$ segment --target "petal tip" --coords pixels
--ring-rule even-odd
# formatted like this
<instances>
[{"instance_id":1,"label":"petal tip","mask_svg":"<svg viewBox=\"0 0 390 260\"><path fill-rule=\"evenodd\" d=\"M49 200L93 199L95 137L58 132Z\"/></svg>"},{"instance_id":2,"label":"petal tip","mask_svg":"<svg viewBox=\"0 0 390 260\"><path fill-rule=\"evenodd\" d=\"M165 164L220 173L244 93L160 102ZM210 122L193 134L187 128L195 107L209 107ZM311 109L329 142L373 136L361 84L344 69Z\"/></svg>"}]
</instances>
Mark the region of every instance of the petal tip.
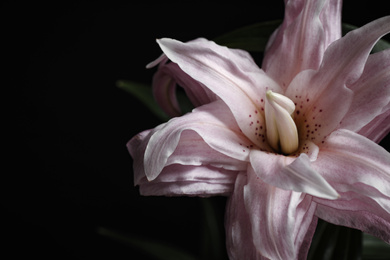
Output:
<instances>
[{"instance_id":1,"label":"petal tip","mask_svg":"<svg viewBox=\"0 0 390 260\"><path fill-rule=\"evenodd\" d=\"M332 193L329 198L331 200L336 200L341 198L341 195L335 190L333 191L332 192Z\"/></svg>"}]
</instances>

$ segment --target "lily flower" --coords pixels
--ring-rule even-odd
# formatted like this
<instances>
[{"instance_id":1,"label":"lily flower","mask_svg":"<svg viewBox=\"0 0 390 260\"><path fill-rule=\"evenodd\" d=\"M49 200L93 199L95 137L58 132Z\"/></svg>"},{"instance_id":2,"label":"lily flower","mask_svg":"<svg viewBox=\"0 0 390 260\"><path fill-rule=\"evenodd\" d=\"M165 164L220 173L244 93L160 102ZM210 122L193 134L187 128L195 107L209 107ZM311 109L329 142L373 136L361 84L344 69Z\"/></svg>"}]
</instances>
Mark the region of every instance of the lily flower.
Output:
<instances>
[{"instance_id":1,"label":"lily flower","mask_svg":"<svg viewBox=\"0 0 390 260\"><path fill-rule=\"evenodd\" d=\"M159 66L153 83L156 97L163 108L175 117L151 130L147 130L133 137L127 145L134 162L134 180L142 195L189 196L207 197L217 195L229 196L225 224L229 259L305 259L319 218L334 224L355 228L378 237L390 244L390 153L377 144L390 130L390 49L370 55L371 49L382 36L390 31L390 16L378 19L341 37L341 0L286 1L285 20L271 38L260 70L250 55L245 51L223 47L205 39L199 39L185 43L167 38L156 40L164 54L147 67ZM174 94L176 83L182 86L196 108L191 112L181 116Z\"/></svg>"}]
</instances>

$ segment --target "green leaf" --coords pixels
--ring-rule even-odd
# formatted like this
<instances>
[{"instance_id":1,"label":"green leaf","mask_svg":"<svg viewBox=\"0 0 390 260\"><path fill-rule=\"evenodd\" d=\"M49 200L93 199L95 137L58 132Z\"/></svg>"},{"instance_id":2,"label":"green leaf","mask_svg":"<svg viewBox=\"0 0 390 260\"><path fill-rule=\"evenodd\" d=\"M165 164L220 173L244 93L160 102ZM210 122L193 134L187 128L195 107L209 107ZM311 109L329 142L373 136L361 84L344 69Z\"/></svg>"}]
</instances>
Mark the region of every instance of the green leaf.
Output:
<instances>
[{"instance_id":1,"label":"green leaf","mask_svg":"<svg viewBox=\"0 0 390 260\"><path fill-rule=\"evenodd\" d=\"M216 210L218 201L218 198L200 198L202 209L203 207L203 222L201 252L202 250L202 259L207 260L223 260L227 258L225 245L224 240L224 227L223 222L224 216L224 212L221 213Z\"/></svg>"},{"instance_id":2,"label":"green leaf","mask_svg":"<svg viewBox=\"0 0 390 260\"><path fill-rule=\"evenodd\" d=\"M339 231L338 241L335 248L332 259L349 260L360 260L362 253L362 231L346 227L340 227L340 233Z\"/></svg>"},{"instance_id":3,"label":"green leaf","mask_svg":"<svg viewBox=\"0 0 390 260\"><path fill-rule=\"evenodd\" d=\"M345 227L334 225L326 222L322 220L319 220L312 242L307 259L310 260L330 260L334 259L347 260L355 260L361 259L362 246L361 231Z\"/></svg>"},{"instance_id":4,"label":"green leaf","mask_svg":"<svg viewBox=\"0 0 390 260\"><path fill-rule=\"evenodd\" d=\"M319 248L322 246L321 239L324 235L328 223L319 219L318 222L315 233L312 240L310 247L310 250L309 250L307 259L310 260L314 260L315 258L315 254L322 249Z\"/></svg>"},{"instance_id":5,"label":"green leaf","mask_svg":"<svg viewBox=\"0 0 390 260\"><path fill-rule=\"evenodd\" d=\"M139 83L132 81L122 80L118 80L116 83L117 87L118 87L130 93L137 98L147 106L153 114L155 114L157 117L163 121L167 121L169 118L162 110L158 105L154 99L151 86L145 84Z\"/></svg>"},{"instance_id":6,"label":"green leaf","mask_svg":"<svg viewBox=\"0 0 390 260\"><path fill-rule=\"evenodd\" d=\"M380 39L375 45L372 50L371 53L374 53L379 52L386 49L390 48L390 43L383 39ZM352 25L344 23L342 25L342 29L343 35L347 34L349 32L358 28L357 26Z\"/></svg>"},{"instance_id":7,"label":"green leaf","mask_svg":"<svg viewBox=\"0 0 390 260\"><path fill-rule=\"evenodd\" d=\"M373 46L372 53L374 53L379 52L390 48L390 43L382 39L378 41L374 47Z\"/></svg>"},{"instance_id":8,"label":"green leaf","mask_svg":"<svg viewBox=\"0 0 390 260\"><path fill-rule=\"evenodd\" d=\"M269 38L276 28L281 24L281 19L273 21L258 23L240 28L231 32L227 33L216 38L213 40L218 44L226 46L230 48L235 48L242 49L247 51L260 52L264 51Z\"/></svg>"},{"instance_id":9,"label":"green leaf","mask_svg":"<svg viewBox=\"0 0 390 260\"><path fill-rule=\"evenodd\" d=\"M170 260L174 259L189 260L199 260L197 258L184 251L180 249L159 241L154 241L150 239L138 237L129 234L125 234L109 229L101 227L97 229L97 233L101 235L122 243L129 246L137 249L141 252L152 257L157 260ZM129 260L131 257L129 255Z\"/></svg>"},{"instance_id":10,"label":"green leaf","mask_svg":"<svg viewBox=\"0 0 390 260\"><path fill-rule=\"evenodd\" d=\"M180 109L183 115L184 114L190 112L194 109L194 107L183 89L183 88L179 87L181 88L177 88L176 93L176 97L179 104Z\"/></svg>"},{"instance_id":11,"label":"green leaf","mask_svg":"<svg viewBox=\"0 0 390 260\"><path fill-rule=\"evenodd\" d=\"M390 245L379 239L370 235L364 233L363 236L363 260L384 260L389 259L390 253Z\"/></svg>"},{"instance_id":12,"label":"green leaf","mask_svg":"<svg viewBox=\"0 0 390 260\"><path fill-rule=\"evenodd\" d=\"M332 256L337 243L337 237L339 234L339 227L330 224L324 221L319 220L315 234L313 238L313 241L316 246L310 248L308 256L308 260L330 260ZM320 230L320 232L317 231Z\"/></svg>"}]
</instances>

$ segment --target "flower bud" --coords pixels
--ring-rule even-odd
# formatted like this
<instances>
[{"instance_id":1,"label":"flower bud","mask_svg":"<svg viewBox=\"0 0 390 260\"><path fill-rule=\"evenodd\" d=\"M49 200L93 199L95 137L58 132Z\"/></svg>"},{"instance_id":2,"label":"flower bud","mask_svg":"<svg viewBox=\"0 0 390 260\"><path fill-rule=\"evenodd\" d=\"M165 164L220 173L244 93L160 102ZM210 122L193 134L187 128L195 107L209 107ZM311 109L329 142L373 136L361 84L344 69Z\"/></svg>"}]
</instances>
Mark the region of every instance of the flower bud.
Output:
<instances>
[{"instance_id":1,"label":"flower bud","mask_svg":"<svg viewBox=\"0 0 390 260\"><path fill-rule=\"evenodd\" d=\"M298 149L299 142L297 128L294 121L291 116L295 109L295 106L292 100L280 94L272 92L270 89L266 93L265 111L265 115L267 134L267 140L269 144L275 151L280 152L284 154L290 154L294 152Z\"/></svg>"}]
</instances>

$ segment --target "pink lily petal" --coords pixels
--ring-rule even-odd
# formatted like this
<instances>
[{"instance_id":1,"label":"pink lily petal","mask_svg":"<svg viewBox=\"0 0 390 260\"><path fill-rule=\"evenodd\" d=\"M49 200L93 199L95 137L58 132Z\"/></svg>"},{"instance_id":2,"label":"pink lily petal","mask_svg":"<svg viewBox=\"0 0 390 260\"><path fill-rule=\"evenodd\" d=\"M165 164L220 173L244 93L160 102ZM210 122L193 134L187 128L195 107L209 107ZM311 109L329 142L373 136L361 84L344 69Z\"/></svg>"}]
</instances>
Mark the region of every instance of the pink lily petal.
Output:
<instances>
[{"instance_id":1,"label":"pink lily petal","mask_svg":"<svg viewBox=\"0 0 390 260\"><path fill-rule=\"evenodd\" d=\"M158 177L151 182L144 177L139 183L141 195L148 196L193 196L206 197L219 195L222 196L228 196L233 190L234 184L237 176L237 172L209 166L196 166L175 164L165 167Z\"/></svg>"},{"instance_id":2,"label":"pink lily petal","mask_svg":"<svg viewBox=\"0 0 390 260\"><path fill-rule=\"evenodd\" d=\"M250 154L250 161L256 175L265 182L273 186L283 189L307 193L319 197L330 199L335 199L338 197L338 193L332 187L317 171L313 170L310 164L310 160L307 154L303 153L297 158L287 157L280 155L253 150Z\"/></svg>"},{"instance_id":3,"label":"pink lily petal","mask_svg":"<svg viewBox=\"0 0 390 260\"><path fill-rule=\"evenodd\" d=\"M152 82L153 90L153 95L157 103L162 109L166 114L172 117L180 116L182 114L176 96L176 82L172 78L172 77L169 73L170 71L168 66L163 65L155 74L153 78L153 84Z\"/></svg>"},{"instance_id":4,"label":"pink lily petal","mask_svg":"<svg viewBox=\"0 0 390 260\"><path fill-rule=\"evenodd\" d=\"M180 140L174 152L168 159L166 166L174 164L188 165L197 166L203 165L207 165L218 168L221 168L234 171L245 171L247 168L247 162L245 161L235 160L228 156L217 151L213 149L203 140L201 136L195 132L186 130L181 133Z\"/></svg>"},{"instance_id":5,"label":"pink lily petal","mask_svg":"<svg viewBox=\"0 0 390 260\"><path fill-rule=\"evenodd\" d=\"M318 69L321 62L324 51L329 44L338 37L340 37L340 14L337 12L340 8L340 1L334 0L326 3L323 1L286 1L285 18L276 35L273 36L272 43L267 50L263 62L262 66L266 73L274 79L285 89L296 75L302 71L308 69Z\"/></svg>"},{"instance_id":6,"label":"pink lily petal","mask_svg":"<svg viewBox=\"0 0 390 260\"><path fill-rule=\"evenodd\" d=\"M377 143L379 143L390 131L390 104L389 104L382 110L382 114L379 115L375 118L358 132L360 134L364 136Z\"/></svg>"},{"instance_id":7,"label":"pink lily petal","mask_svg":"<svg viewBox=\"0 0 390 260\"><path fill-rule=\"evenodd\" d=\"M355 83L348 87L354 91L354 97L350 109L341 123L340 128L348 129L352 131L357 132L371 121L377 116L383 114L383 109L390 104L390 70L388 69L390 66L390 49L374 54L369 56L362 75ZM376 130L380 131L384 128L381 126Z\"/></svg>"},{"instance_id":8,"label":"pink lily petal","mask_svg":"<svg viewBox=\"0 0 390 260\"><path fill-rule=\"evenodd\" d=\"M335 224L348 226L359 229L379 237L390 243L390 154L384 149L372 141L360 135L348 130L338 130L332 133L321 148L320 153L313 167L321 173L324 177L341 195L339 199L334 201L324 200L316 198L315 200L318 204L317 216Z\"/></svg>"},{"instance_id":9,"label":"pink lily petal","mask_svg":"<svg viewBox=\"0 0 390 260\"><path fill-rule=\"evenodd\" d=\"M335 129L338 127L340 122L347 112L351 104L353 97L353 92L345 86L343 82L333 82L329 80L329 75L325 75L312 70L307 70L300 73L292 82L288 88L286 94L296 103L296 109L294 113L294 117L297 127L300 139L308 140L318 145Z\"/></svg>"},{"instance_id":10,"label":"pink lily petal","mask_svg":"<svg viewBox=\"0 0 390 260\"><path fill-rule=\"evenodd\" d=\"M365 63L368 57L370 52L377 41L384 35L390 32L390 16L386 16L378 19L350 32L346 35L329 46L324 55L323 61L319 70L319 74L322 74L330 79L334 82L343 82L349 85L353 84L361 75L363 71ZM340 57L344 57L341 60Z\"/></svg>"},{"instance_id":11,"label":"pink lily petal","mask_svg":"<svg viewBox=\"0 0 390 260\"><path fill-rule=\"evenodd\" d=\"M240 131L231 114L224 103L221 101L214 102L194 109L192 113L189 113L181 117L172 119L158 128L152 135L146 147L144 161L145 173L149 181L156 178L167 164L169 158L174 152L179 143L183 131L188 130L194 131L213 149L236 160L243 161L248 161L249 148L252 144ZM197 156L195 153L193 156Z\"/></svg>"},{"instance_id":12,"label":"pink lily petal","mask_svg":"<svg viewBox=\"0 0 390 260\"><path fill-rule=\"evenodd\" d=\"M348 130L340 129L331 134L326 141L321 147L319 156L313 165L326 179L330 183L346 182L350 185L361 183L374 187L385 195L390 196L390 153L383 148L372 141L360 135ZM332 165L327 165L326 162L332 159ZM338 167L338 171L328 169L334 167ZM346 166L340 167L341 164Z\"/></svg>"},{"instance_id":13,"label":"pink lily petal","mask_svg":"<svg viewBox=\"0 0 390 260\"><path fill-rule=\"evenodd\" d=\"M295 218L294 233L293 233L295 248L297 248L298 254L297 259L307 259L307 255L311 245L312 239L316 229L318 219L315 213L317 205L313 200L312 196L306 195L306 196L302 194L301 197L304 196L302 201L296 206L296 213Z\"/></svg>"},{"instance_id":14,"label":"pink lily petal","mask_svg":"<svg viewBox=\"0 0 390 260\"><path fill-rule=\"evenodd\" d=\"M280 93L280 87L260 69L256 65L253 60L247 52L230 49L218 45L211 41L193 42L184 43L170 39L160 39L158 42L163 51L171 61L177 63L182 70L213 92L226 103L233 115L243 133L254 143L260 147L267 147L264 140L265 126L263 111L266 90L270 89Z\"/></svg>"},{"instance_id":15,"label":"pink lily petal","mask_svg":"<svg viewBox=\"0 0 390 260\"><path fill-rule=\"evenodd\" d=\"M169 73L179 86L181 86L185 91L187 96L194 106L197 107L211 102L217 99L215 95L200 83L192 78L181 70L177 64L173 63L170 63L165 66L169 68Z\"/></svg>"},{"instance_id":16,"label":"pink lily petal","mask_svg":"<svg viewBox=\"0 0 390 260\"><path fill-rule=\"evenodd\" d=\"M390 16L379 19L351 32L344 37L330 45L324 54L324 58L319 71L304 71L298 75L294 79L286 91L286 95L290 97L297 105L295 116L295 121L302 138L313 141L318 144L322 142L326 136L339 126L340 121L344 118L350 107L353 99L353 91L347 88L345 84L352 84L360 77L366 60L372 47L381 36L390 30ZM338 62L340 56L344 58Z\"/></svg>"},{"instance_id":17,"label":"pink lily petal","mask_svg":"<svg viewBox=\"0 0 390 260\"><path fill-rule=\"evenodd\" d=\"M188 131L183 131L181 139L175 151L169 158L167 165L153 182L149 182L146 177L143 163L145 150L153 131L147 130L132 138L127 145L130 153L134 160L134 184L140 186L140 193L143 195L163 195L170 196L183 195L187 194L193 196L228 195L232 191L238 170L245 170L247 166L245 162L240 162L213 150L195 133ZM186 152L184 147L191 148L192 154L191 158L186 157ZM159 129L164 125L160 125ZM199 156L193 156L195 154Z\"/></svg>"},{"instance_id":18,"label":"pink lily petal","mask_svg":"<svg viewBox=\"0 0 390 260\"><path fill-rule=\"evenodd\" d=\"M130 154L133 159L134 184L135 185L139 185L140 181L145 177L144 162L144 155L146 147L150 138L153 133L152 130L146 130L142 132L133 137L126 145L128 150Z\"/></svg>"},{"instance_id":19,"label":"pink lily petal","mask_svg":"<svg viewBox=\"0 0 390 260\"><path fill-rule=\"evenodd\" d=\"M314 214L316 207L315 203L311 203L312 197L301 193L283 190L267 184L262 181L252 170L248 170L248 183L244 188L244 201L246 210L249 216L252 232L253 242L259 254L270 259L296 259L300 256L305 257L307 254L312 236L314 232L317 220ZM241 223L246 220L240 220Z\"/></svg>"},{"instance_id":20,"label":"pink lily petal","mask_svg":"<svg viewBox=\"0 0 390 260\"><path fill-rule=\"evenodd\" d=\"M361 230L364 232L380 238L390 244L390 224L389 213L385 210L373 200L360 194L361 190L356 189L356 191L350 192L340 192L341 199L331 203L328 201L321 199L314 199L318 204L316 214L316 216L330 223L338 225L345 226ZM364 188L364 190L368 190L368 188Z\"/></svg>"},{"instance_id":21,"label":"pink lily petal","mask_svg":"<svg viewBox=\"0 0 390 260\"><path fill-rule=\"evenodd\" d=\"M253 259L258 259L256 260L265 259L257 251L254 245L250 221L250 217L245 207L244 196L244 187L247 183L247 177L246 173L240 173L237 177L233 193L229 198L227 203L225 219L226 239L226 246L228 255L230 260Z\"/></svg>"},{"instance_id":22,"label":"pink lily petal","mask_svg":"<svg viewBox=\"0 0 390 260\"><path fill-rule=\"evenodd\" d=\"M225 221L227 242L226 241L229 258L233 260L250 259L306 259L311 240L316 228L317 218L313 215L317 206L312 201L310 196L299 195L299 193L283 191L265 184L252 173L250 179L257 178L252 182L248 182L246 173L238 174L233 194L232 194L228 201ZM290 224L287 228L288 232L291 232L291 237L283 231L278 230L279 226L277 221ZM284 207L286 197L295 203L296 209L292 208ZM282 244L284 243L291 247L291 252L284 252L286 248ZM261 241L264 238L265 247L269 246L272 248L264 250ZM270 239L275 235L281 236L273 241ZM246 198L254 202L254 204L246 203ZM275 256L274 247L277 247L277 257ZM291 253L290 257L279 258L283 256ZM275 199L271 198L276 194ZM276 218L272 218L275 214Z\"/></svg>"},{"instance_id":23,"label":"pink lily petal","mask_svg":"<svg viewBox=\"0 0 390 260\"><path fill-rule=\"evenodd\" d=\"M324 45L326 49L332 42L333 42L341 38L342 34L341 18L342 0L328 0L330 1L326 1L325 6L320 16L321 23L323 26L324 32L326 36L325 37L325 43Z\"/></svg>"},{"instance_id":24,"label":"pink lily petal","mask_svg":"<svg viewBox=\"0 0 390 260\"><path fill-rule=\"evenodd\" d=\"M174 63L168 63L168 59L164 54L162 59L160 56L155 62L159 62L159 67L153 78L153 92L155 99L162 109L171 117L179 116L182 114L176 97L176 89L177 85L181 86L185 91L189 99L195 107L212 102L212 101L216 100L215 96L198 82L185 73ZM157 64L151 63L148 67Z\"/></svg>"},{"instance_id":25,"label":"pink lily petal","mask_svg":"<svg viewBox=\"0 0 390 260\"><path fill-rule=\"evenodd\" d=\"M161 165L163 168L170 165L177 164L196 166L203 165L213 167L218 171L218 168L234 171L246 170L248 164L244 161L236 160L233 158L217 151L210 147L197 132L193 131L185 130L188 125L182 125L181 128L176 128L176 134L180 139L174 151L167 159L164 165ZM146 183L141 179L146 179L145 167L144 163L146 147L152 147L149 143L151 137L162 129L169 131L173 128L177 127L177 124L167 127L165 123L152 130L148 130L140 133L131 139L127 145L129 151L134 161L134 181L135 185L143 185ZM244 160L251 144L244 136L235 147L239 149L239 157ZM220 131L219 128L222 127L222 131L227 131L226 127L222 124L218 126L218 119L209 131ZM214 123L204 121L200 123L207 126L207 123L212 124ZM211 104L206 107L217 107L218 104ZM221 101L216 101L221 106L226 107ZM179 124L185 120L174 120ZM188 114L189 120L195 115ZM165 139L163 138L159 144L163 144ZM200 113L207 114L207 109ZM209 119L213 119L213 115L209 115ZM208 131L201 131L205 135ZM207 116L202 118L207 118Z\"/></svg>"}]
</instances>

